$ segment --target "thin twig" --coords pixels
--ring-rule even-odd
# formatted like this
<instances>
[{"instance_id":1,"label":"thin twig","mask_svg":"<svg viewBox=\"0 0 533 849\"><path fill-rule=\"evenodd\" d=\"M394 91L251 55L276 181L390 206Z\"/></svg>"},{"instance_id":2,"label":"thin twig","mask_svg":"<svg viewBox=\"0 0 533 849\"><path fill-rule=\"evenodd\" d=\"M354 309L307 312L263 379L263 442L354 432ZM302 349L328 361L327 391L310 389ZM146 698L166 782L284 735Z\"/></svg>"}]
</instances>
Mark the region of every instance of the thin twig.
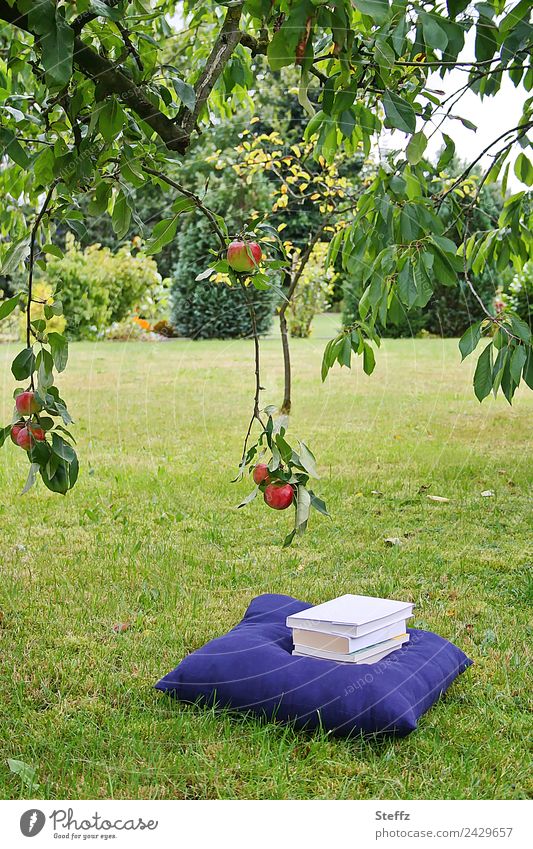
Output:
<instances>
[{"instance_id":1,"label":"thin twig","mask_svg":"<svg viewBox=\"0 0 533 849\"><path fill-rule=\"evenodd\" d=\"M511 338L522 341L506 327L499 318L492 315L485 305L481 297L475 288L469 276L466 249L469 234L468 225L468 220L465 221L465 229L463 241L463 273L465 281L469 289L479 304L485 316L491 323L499 328Z\"/></svg>"},{"instance_id":2,"label":"thin twig","mask_svg":"<svg viewBox=\"0 0 533 849\"><path fill-rule=\"evenodd\" d=\"M144 67L138 51L134 44L131 42L130 34L126 28L119 22L115 22L116 26L119 31L121 35L127 50L133 57L137 65L138 69L142 72L144 71Z\"/></svg>"},{"instance_id":3,"label":"thin twig","mask_svg":"<svg viewBox=\"0 0 533 849\"><path fill-rule=\"evenodd\" d=\"M31 230L30 243L28 285L26 319L26 346L28 349L32 347L31 342L32 329L31 324L31 310L33 290L33 276L35 253L35 246L38 229L50 203L57 181L55 181L51 184L44 201L37 215ZM34 389L34 378L32 372L30 379L31 388Z\"/></svg>"},{"instance_id":4,"label":"thin twig","mask_svg":"<svg viewBox=\"0 0 533 849\"><path fill-rule=\"evenodd\" d=\"M179 193L193 201L195 205L209 221L211 228L218 238L221 244L222 249L226 251L227 245L227 240L220 226L217 221L214 213L205 205L200 197L171 178L165 175L164 173L150 167L143 165L142 167L145 172L154 176L176 189Z\"/></svg>"},{"instance_id":5,"label":"thin twig","mask_svg":"<svg viewBox=\"0 0 533 849\"><path fill-rule=\"evenodd\" d=\"M488 152L496 144L511 133L518 133L515 139L509 141L509 147L526 133L533 125L533 120L507 130L501 134L482 150L480 154L470 163L456 179L452 185L446 190L439 200L439 209L444 200L471 172L478 163Z\"/></svg>"},{"instance_id":6,"label":"thin twig","mask_svg":"<svg viewBox=\"0 0 533 849\"><path fill-rule=\"evenodd\" d=\"M246 457L248 441L250 436L254 421L257 420L264 431L265 426L260 414L259 399L262 388L260 377L260 354L259 337L257 327L257 317L253 301L249 296L248 288L242 282L244 297L247 304L250 316L252 328L252 333L254 341L255 377L255 387L253 411L248 427L243 446L242 457L241 463L243 463Z\"/></svg>"}]
</instances>

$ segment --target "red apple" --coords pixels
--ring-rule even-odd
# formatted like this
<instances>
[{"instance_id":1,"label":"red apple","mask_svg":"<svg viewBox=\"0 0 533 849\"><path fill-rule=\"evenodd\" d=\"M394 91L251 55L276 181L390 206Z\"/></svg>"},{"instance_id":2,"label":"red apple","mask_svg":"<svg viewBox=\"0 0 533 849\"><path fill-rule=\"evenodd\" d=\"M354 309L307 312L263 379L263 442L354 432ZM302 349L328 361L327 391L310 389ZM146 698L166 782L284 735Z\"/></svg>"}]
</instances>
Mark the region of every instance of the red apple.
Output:
<instances>
[{"instance_id":1,"label":"red apple","mask_svg":"<svg viewBox=\"0 0 533 849\"><path fill-rule=\"evenodd\" d=\"M14 424L11 429L11 439L13 443L17 444L17 439L18 435L23 428L25 428L25 422L21 421Z\"/></svg>"},{"instance_id":2,"label":"red apple","mask_svg":"<svg viewBox=\"0 0 533 849\"><path fill-rule=\"evenodd\" d=\"M247 242L240 240L235 240L230 243L227 252L227 259L229 264L232 269L238 272L248 272L254 270L258 265L262 257L262 252L258 243L254 241Z\"/></svg>"},{"instance_id":3,"label":"red apple","mask_svg":"<svg viewBox=\"0 0 533 849\"><path fill-rule=\"evenodd\" d=\"M31 415L37 413L41 410L41 406L35 398L35 392L28 390L21 393L16 397L15 401L17 412L21 415Z\"/></svg>"},{"instance_id":4,"label":"red apple","mask_svg":"<svg viewBox=\"0 0 533 849\"><path fill-rule=\"evenodd\" d=\"M18 434L17 439L17 445L29 452L35 440L36 441L45 441L45 433L42 428L29 425L22 428Z\"/></svg>"},{"instance_id":5,"label":"red apple","mask_svg":"<svg viewBox=\"0 0 533 849\"><path fill-rule=\"evenodd\" d=\"M264 500L267 505L273 509L282 510L288 508L293 501L294 495L292 486L289 484L276 484L272 483L265 488L264 495Z\"/></svg>"},{"instance_id":6,"label":"red apple","mask_svg":"<svg viewBox=\"0 0 533 849\"><path fill-rule=\"evenodd\" d=\"M269 469L267 465L262 463L258 463L255 467L253 471L253 479L256 484L259 485L263 483L269 483L270 479Z\"/></svg>"}]
</instances>

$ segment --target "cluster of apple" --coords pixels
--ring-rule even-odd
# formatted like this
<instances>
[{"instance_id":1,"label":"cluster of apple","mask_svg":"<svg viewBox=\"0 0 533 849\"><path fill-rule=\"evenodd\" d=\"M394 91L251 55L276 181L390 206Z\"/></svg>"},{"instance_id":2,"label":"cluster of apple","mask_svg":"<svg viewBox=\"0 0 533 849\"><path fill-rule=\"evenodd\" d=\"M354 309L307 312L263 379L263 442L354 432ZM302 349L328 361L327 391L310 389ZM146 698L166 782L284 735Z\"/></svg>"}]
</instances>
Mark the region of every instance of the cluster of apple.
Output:
<instances>
[{"instance_id":1,"label":"cluster of apple","mask_svg":"<svg viewBox=\"0 0 533 849\"><path fill-rule=\"evenodd\" d=\"M38 419L32 420L41 410L41 406L37 400L33 391L28 390L19 394L15 400L16 409L21 418L12 425L10 434L12 442L25 450L30 451L36 442L44 442L46 438L45 430L39 424Z\"/></svg>"},{"instance_id":2,"label":"cluster of apple","mask_svg":"<svg viewBox=\"0 0 533 849\"><path fill-rule=\"evenodd\" d=\"M258 463L254 468L252 476L254 481L262 491L265 503L270 507L277 510L283 510L289 507L294 501L294 490L292 484L281 481L272 481L270 472L267 465L263 463Z\"/></svg>"}]
</instances>

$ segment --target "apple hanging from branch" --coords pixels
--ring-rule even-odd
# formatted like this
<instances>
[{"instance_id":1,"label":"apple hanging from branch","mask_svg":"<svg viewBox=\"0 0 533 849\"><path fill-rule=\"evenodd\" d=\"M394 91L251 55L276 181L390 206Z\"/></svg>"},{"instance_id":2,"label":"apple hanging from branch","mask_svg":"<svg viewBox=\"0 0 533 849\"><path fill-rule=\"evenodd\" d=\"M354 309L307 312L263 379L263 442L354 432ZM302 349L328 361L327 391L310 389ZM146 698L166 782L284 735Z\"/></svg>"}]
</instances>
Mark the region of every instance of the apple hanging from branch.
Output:
<instances>
[{"instance_id":1,"label":"apple hanging from branch","mask_svg":"<svg viewBox=\"0 0 533 849\"><path fill-rule=\"evenodd\" d=\"M227 251L227 260L230 267L235 271L241 273L251 272L257 268L262 258L262 251L260 245L255 241L247 241L236 239L229 244Z\"/></svg>"},{"instance_id":2,"label":"apple hanging from branch","mask_svg":"<svg viewBox=\"0 0 533 849\"><path fill-rule=\"evenodd\" d=\"M288 483L284 484L280 483L269 483L265 489L263 495L265 503L270 507L277 510L283 510L288 508L294 501L294 493L293 486Z\"/></svg>"},{"instance_id":3,"label":"apple hanging from branch","mask_svg":"<svg viewBox=\"0 0 533 849\"><path fill-rule=\"evenodd\" d=\"M236 481L242 479L247 468L256 484L255 488L238 506L242 507L254 500L260 491L263 495L264 502L273 509L284 510L294 504L294 527L285 538L284 547L290 545L295 535L304 533L312 508L328 517L326 503L307 487L312 478L318 479L315 457L306 444L298 439L298 449L293 448L287 440L286 433L287 416L282 416L273 420L274 407L270 406L263 411L269 416L257 441L245 451ZM270 458L268 464L261 459L269 452Z\"/></svg>"}]
</instances>

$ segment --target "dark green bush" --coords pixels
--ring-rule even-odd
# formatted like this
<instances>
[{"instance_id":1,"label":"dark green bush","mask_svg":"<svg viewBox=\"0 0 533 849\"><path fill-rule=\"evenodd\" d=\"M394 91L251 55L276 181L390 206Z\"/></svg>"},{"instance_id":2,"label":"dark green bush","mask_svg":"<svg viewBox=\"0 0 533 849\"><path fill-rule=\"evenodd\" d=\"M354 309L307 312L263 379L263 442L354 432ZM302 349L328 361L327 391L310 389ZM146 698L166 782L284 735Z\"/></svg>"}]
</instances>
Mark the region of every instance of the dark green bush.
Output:
<instances>
[{"instance_id":1,"label":"dark green bush","mask_svg":"<svg viewBox=\"0 0 533 849\"><path fill-rule=\"evenodd\" d=\"M209 265L210 258L209 249L213 247L213 234L204 218L195 218L177 235L177 248L180 259L172 279L172 297L171 308L172 322L178 334L194 338L234 338L251 336L252 326L245 294L240 287L231 287L222 282L217 283L209 280L196 281L196 276ZM257 317L258 332L264 334L270 329L277 297L270 291L258 291L249 286L246 294L252 301Z\"/></svg>"},{"instance_id":2,"label":"dark green bush","mask_svg":"<svg viewBox=\"0 0 533 849\"><path fill-rule=\"evenodd\" d=\"M175 252L178 258L172 277L171 292L172 321L178 333L194 338L233 338L251 336L252 326L245 293L240 286L232 287L224 283L211 280L197 281L196 276L208 267L213 260L212 249L220 247L205 217L196 211L185 217L175 240ZM212 210L224 216L230 234L253 230L252 215L265 213L271 206L271 193L267 180L261 175L255 175L250 183L237 179L232 168L226 168L211 176L205 202ZM264 334L270 328L277 298L272 290L258 291L251 285L246 293L252 300L257 316L258 332Z\"/></svg>"},{"instance_id":3,"label":"dark green bush","mask_svg":"<svg viewBox=\"0 0 533 849\"><path fill-rule=\"evenodd\" d=\"M452 287L436 284L433 296L424 309L404 310L404 319L397 324L389 323L386 328L379 327L380 334L389 338L401 338L418 336L422 331L444 337L454 337L461 336L469 325L483 317L483 311L464 281L460 280L459 285ZM363 287L355 281L346 281L344 287L343 318L344 323L349 324L359 317L358 306ZM475 281L476 288L487 308L491 309L498 282L493 271L489 269Z\"/></svg>"}]
</instances>

